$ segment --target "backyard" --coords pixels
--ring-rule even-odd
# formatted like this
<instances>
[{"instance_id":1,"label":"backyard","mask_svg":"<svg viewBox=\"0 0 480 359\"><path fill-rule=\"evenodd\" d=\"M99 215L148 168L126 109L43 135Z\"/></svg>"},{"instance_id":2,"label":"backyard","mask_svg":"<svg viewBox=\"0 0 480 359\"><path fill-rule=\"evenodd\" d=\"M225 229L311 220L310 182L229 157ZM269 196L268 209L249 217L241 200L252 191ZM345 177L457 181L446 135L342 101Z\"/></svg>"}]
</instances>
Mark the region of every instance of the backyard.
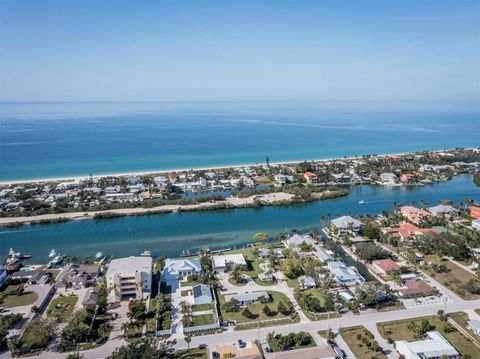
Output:
<instances>
[{"instance_id":1,"label":"backyard","mask_svg":"<svg viewBox=\"0 0 480 359\"><path fill-rule=\"evenodd\" d=\"M23 284L18 285L10 285L5 288L0 294L4 298L0 301L0 305L4 307L16 307L30 305L36 302L38 296L35 292L24 289L23 291L18 288L20 287L25 288ZM20 293L22 295L16 295Z\"/></svg>"},{"instance_id":2,"label":"backyard","mask_svg":"<svg viewBox=\"0 0 480 359\"><path fill-rule=\"evenodd\" d=\"M339 331L344 340L345 340L357 359L372 359L370 358L386 359L387 358L373 336L365 327L361 326L355 326L357 327L343 328L339 330Z\"/></svg>"},{"instance_id":3,"label":"backyard","mask_svg":"<svg viewBox=\"0 0 480 359\"><path fill-rule=\"evenodd\" d=\"M60 296L53 299L50 303L47 309L47 315L48 317L62 321L66 320L72 313L78 300L78 296Z\"/></svg>"},{"instance_id":4,"label":"backyard","mask_svg":"<svg viewBox=\"0 0 480 359\"><path fill-rule=\"evenodd\" d=\"M379 323L377 326L381 335L386 339L390 338L395 341L400 340L412 341L419 340L416 336L416 334L412 329L411 323L413 323L417 326L421 326L423 320L427 320L430 325L430 330L436 330L443 336L464 356L469 355L473 358L478 358L478 351L470 340L453 327L447 322L442 321L438 316L429 316L427 317L422 317L398 321Z\"/></svg>"}]
</instances>

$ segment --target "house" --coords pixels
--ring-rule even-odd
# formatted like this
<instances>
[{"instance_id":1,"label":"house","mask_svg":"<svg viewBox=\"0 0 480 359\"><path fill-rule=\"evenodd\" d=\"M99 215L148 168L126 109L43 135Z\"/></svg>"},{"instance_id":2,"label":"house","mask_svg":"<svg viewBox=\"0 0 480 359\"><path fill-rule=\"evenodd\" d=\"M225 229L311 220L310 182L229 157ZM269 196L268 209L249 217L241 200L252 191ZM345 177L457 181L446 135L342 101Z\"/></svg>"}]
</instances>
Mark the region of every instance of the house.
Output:
<instances>
[{"instance_id":1,"label":"house","mask_svg":"<svg viewBox=\"0 0 480 359\"><path fill-rule=\"evenodd\" d=\"M230 254L226 255L218 255L212 256L212 265L214 270L216 271L223 272L232 268L236 265L242 265L246 266L246 261L243 255L241 254Z\"/></svg>"},{"instance_id":2,"label":"house","mask_svg":"<svg viewBox=\"0 0 480 359\"><path fill-rule=\"evenodd\" d=\"M413 341L409 342L405 341L395 341L395 348L404 359L434 359L443 358L454 359L461 358L461 356L453 346L437 331L431 331L426 333L428 339L417 341Z\"/></svg>"},{"instance_id":3,"label":"house","mask_svg":"<svg viewBox=\"0 0 480 359\"><path fill-rule=\"evenodd\" d=\"M381 231L393 237L398 237L404 241L408 239L414 235L422 235L427 233L438 234L441 232L437 230L432 228L420 228L410 223L406 222L399 223L399 227L393 228L385 228Z\"/></svg>"},{"instance_id":4,"label":"house","mask_svg":"<svg viewBox=\"0 0 480 359\"><path fill-rule=\"evenodd\" d=\"M304 175L304 177L307 183L309 184L313 184L318 183L318 177L315 173L309 172L305 172Z\"/></svg>"},{"instance_id":5,"label":"house","mask_svg":"<svg viewBox=\"0 0 480 359\"><path fill-rule=\"evenodd\" d=\"M195 285L192 289L194 304L195 305L209 304L212 303L213 299L212 292L210 286L203 284L197 284L199 285Z\"/></svg>"},{"instance_id":6,"label":"house","mask_svg":"<svg viewBox=\"0 0 480 359\"><path fill-rule=\"evenodd\" d=\"M283 185L287 183L292 181L292 176L290 176L282 174L278 174L274 176L276 183L280 185Z\"/></svg>"},{"instance_id":7,"label":"house","mask_svg":"<svg viewBox=\"0 0 480 359\"><path fill-rule=\"evenodd\" d=\"M365 280L358 272L354 267L347 268L343 262L339 261L332 261L327 263L328 268L334 277L338 284L346 286L352 286L363 283Z\"/></svg>"},{"instance_id":8,"label":"house","mask_svg":"<svg viewBox=\"0 0 480 359\"><path fill-rule=\"evenodd\" d=\"M132 176L128 177L127 181L128 185L136 185L140 183L140 178L135 176Z\"/></svg>"},{"instance_id":9,"label":"house","mask_svg":"<svg viewBox=\"0 0 480 359\"><path fill-rule=\"evenodd\" d=\"M402 173L400 177L400 181L405 184L407 184L416 183L418 180L418 175L414 173Z\"/></svg>"},{"instance_id":10,"label":"house","mask_svg":"<svg viewBox=\"0 0 480 359\"><path fill-rule=\"evenodd\" d=\"M268 258L270 255L270 250L265 248L261 248L259 249L258 250L258 257L262 258L263 259Z\"/></svg>"},{"instance_id":11,"label":"house","mask_svg":"<svg viewBox=\"0 0 480 359\"><path fill-rule=\"evenodd\" d=\"M162 272L162 277L166 280L177 280L181 278L185 278L194 275L198 275L202 273L202 268L201 263L199 259L172 259L168 258L170 259L166 259L164 268Z\"/></svg>"},{"instance_id":12,"label":"house","mask_svg":"<svg viewBox=\"0 0 480 359\"><path fill-rule=\"evenodd\" d=\"M415 207L411 206L402 206L401 208L400 206L400 211L401 215L413 223L417 225L418 225L423 221L428 218L432 216L432 214L422 209L419 209Z\"/></svg>"},{"instance_id":13,"label":"house","mask_svg":"<svg viewBox=\"0 0 480 359\"><path fill-rule=\"evenodd\" d=\"M329 346L321 343L317 343L317 346L299 349L291 350L269 353L265 353L265 359L334 359L338 357L336 352Z\"/></svg>"},{"instance_id":14,"label":"house","mask_svg":"<svg viewBox=\"0 0 480 359\"><path fill-rule=\"evenodd\" d=\"M349 302L353 301L356 298L349 293L345 291L342 291L338 293L338 294L342 300L348 303Z\"/></svg>"},{"instance_id":15,"label":"house","mask_svg":"<svg viewBox=\"0 0 480 359\"><path fill-rule=\"evenodd\" d=\"M303 288L307 289L312 288L316 288L317 286L313 278L309 276L303 275L299 277L298 276L298 281Z\"/></svg>"},{"instance_id":16,"label":"house","mask_svg":"<svg viewBox=\"0 0 480 359\"><path fill-rule=\"evenodd\" d=\"M480 219L477 219L472 221L471 226L473 229L480 230Z\"/></svg>"},{"instance_id":17,"label":"house","mask_svg":"<svg viewBox=\"0 0 480 359\"><path fill-rule=\"evenodd\" d=\"M326 250L318 246L315 248L315 252L313 254L314 256L323 262L326 263L330 261L333 261L334 259Z\"/></svg>"},{"instance_id":18,"label":"house","mask_svg":"<svg viewBox=\"0 0 480 359\"><path fill-rule=\"evenodd\" d=\"M383 275L386 275L391 272L400 270L400 266L390 258L386 258L388 259L385 259L373 261L372 265L376 273Z\"/></svg>"},{"instance_id":19,"label":"house","mask_svg":"<svg viewBox=\"0 0 480 359\"><path fill-rule=\"evenodd\" d=\"M410 279L403 282L403 287L398 290L399 294L402 298L407 298L418 297L429 296L435 293L435 289L420 279Z\"/></svg>"},{"instance_id":20,"label":"house","mask_svg":"<svg viewBox=\"0 0 480 359\"><path fill-rule=\"evenodd\" d=\"M262 359L263 357L257 345L252 341L245 342L240 340L239 342L231 344L223 344L215 346L212 351L212 358L224 358L247 359Z\"/></svg>"},{"instance_id":21,"label":"house","mask_svg":"<svg viewBox=\"0 0 480 359\"><path fill-rule=\"evenodd\" d=\"M397 178L395 174L391 173L381 173L379 179L380 180L379 182L384 185L395 185L397 182Z\"/></svg>"},{"instance_id":22,"label":"house","mask_svg":"<svg viewBox=\"0 0 480 359\"><path fill-rule=\"evenodd\" d=\"M284 243L287 247L293 250L297 249L304 244L310 245L314 245L318 242L308 235L304 235L294 234L294 235L285 240Z\"/></svg>"},{"instance_id":23,"label":"house","mask_svg":"<svg viewBox=\"0 0 480 359\"><path fill-rule=\"evenodd\" d=\"M161 188L166 186L167 182L167 178L164 176L155 176L153 180L156 186Z\"/></svg>"},{"instance_id":24,"label":"house","mask_svg":"<svg viewBox=\"0 0 480 359\"><path fill-rule=\"evenodd\" d=\"M89 288L85 295L83 300L82 301L82 305L84 308L93 306L97 304L98 293L98 289L95 287L91 287L93 288Z\"/></svg>"},{"instance_id":25,"label":"house","mask_svg":"<svg viewBox=\"0 0 480 359\"><path fill-rule=\"evenodd\" d=\"M458 210L452 206L448 205L444 205L440 204L440 205L428 208L428 211L435 216L445 216L450 217L455 216L458 212Z\"/></svg>"},{"instance_id":26,"label":"house","mask_svg":"<svg viewBox=\"0 0 480 359\"><path fill-rule=\"evenodd\" d=\"M475 335L480 336L480 321L478 320L469 320L468 323L468 327L471 331L475 333Z\"/></svg>"},{"instance_id":27,"label":"house","mask_svg":"<svg viewBox=\"0 0 480 359\"><path fill-rule=\"evenodd\" d=\"M258 278L259 280L265 282L270 282L274 280L274 277L272 273L270 272L259 273Z\"/></svg>"},{"instance_id":28,"label":"house","mask_svg":"<svg viewBox=\"0 0 480 359\"><path fill-rule=\"evenodd\" d=\"M275 256L279 259L285 259L285 256L282 249L280 248L275 248L274 250L273 248L273 252Z\"/></svg>"},{"instance_id":29,"label":"house","mask_svg":"<svg viewBox=\"0 0 480 359\"><path fill-rule=\"evenodd\" d=\"M124 297L139 299L148 299L151 293L152 271L152 257L140 256L136 257L132 256L112 260L109 265L106 275L107 287L109 290L108 299L110 303L121 301Z\"/></svg>"},{"instance_id":30,"label":"house","mask_svg":"<svg viewBox=\"0 0 480 359\"><path fill-rule=\"evenodd\" d=\"M340 236L346 236L352 234L357 235L360 231L362 226L362 222L350 216L344 216L331 220L332 225L337 231Z\"/></svg>"},{"instance_id":31,"label":"house","mask_svg":"<svg viewBox=\"0 0 480 359\"><path fill-rule=\"evenodd\" d=\"M225 297L225 301L228 302L233 299L237 301L240 306L243 306L255 303L267 303L271 301L270 295L265 291L261 291L257 292L254 292L242 294L226 294Z\"/></svg>"},{"instance_id":32,"label":"house","mask_svg":"<svg viewBox=\"0 0 480 359\"><path fill-rule=\"evenodd\" d=\"M472 218L476 219L480 219L480 207L476 206L470 206L469 209L469 213Z\"/></svg>"}]
</instances>

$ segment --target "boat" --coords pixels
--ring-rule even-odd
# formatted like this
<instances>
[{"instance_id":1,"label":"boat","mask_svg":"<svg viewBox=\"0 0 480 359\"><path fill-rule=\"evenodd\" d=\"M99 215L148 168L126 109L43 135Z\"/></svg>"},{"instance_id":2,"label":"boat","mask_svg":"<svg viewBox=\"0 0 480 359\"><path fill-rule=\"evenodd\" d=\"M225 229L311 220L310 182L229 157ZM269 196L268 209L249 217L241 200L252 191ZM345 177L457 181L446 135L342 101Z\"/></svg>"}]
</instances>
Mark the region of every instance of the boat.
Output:
<instances>
[{"instance_id":1,"label":"boat","mask_svg":"<svg viewBox=\"0 0 480 359\"><path fill-rule=\"evenodd\" d=\"M58 254L47 264L47 268L52 268L52 267L57 265L63 262L63 261L66 256Z\"/></svg>"},{"instance_id":2,"label":"boat","mask_svg":"<svg viewBox=\"0 0 480 359\"><path fill-rule=\"evenodd\" d=\"M361 200L357 203L359 204L363 204L366 202L363 200Z\"/></svg>"},{"instance_id":3,"label":"boat","mask_svg":"<svg viewBox=\"0 0 480 359\"><path fill-rule=\"evenodd\" d=\"M101 252L97 252L95 256L96 261L97 260L101 260L99 259L103 258L103 253Z\"/></svg>"},{"instance_id":4,"label":"boat","mask_svg":"<svg viewBox=\"0 0 480 359\"><path fill-rule=\"evenodd\" d=\"M48 257L51 258L55 258L53 257L57 256L57 254L55 250L56 249L52 249Z\"/></svg>"},{"instance_id":5,"label":"boat","mask_svg":"<svg viewBox=\"0 0 480 359\"><path fill-rule=\"evenodd\" d=\"M145 256L149 257L151 256L151 252L148 250L143 251L140 255L141 256Z\"/></svg>"},{"instance_id":6,"label":"boat","mask_svg":"<svg viewBox=\"0 0 480 359\"><path fill-rule=\"evenodd\" d=\"M29 255L25 255L20 252L15 252L12 247L11 249L10 247L6 263L9 266L11 266L17 263L22 260L31 258L33 256Z\"/></svg>"}]
</instances>

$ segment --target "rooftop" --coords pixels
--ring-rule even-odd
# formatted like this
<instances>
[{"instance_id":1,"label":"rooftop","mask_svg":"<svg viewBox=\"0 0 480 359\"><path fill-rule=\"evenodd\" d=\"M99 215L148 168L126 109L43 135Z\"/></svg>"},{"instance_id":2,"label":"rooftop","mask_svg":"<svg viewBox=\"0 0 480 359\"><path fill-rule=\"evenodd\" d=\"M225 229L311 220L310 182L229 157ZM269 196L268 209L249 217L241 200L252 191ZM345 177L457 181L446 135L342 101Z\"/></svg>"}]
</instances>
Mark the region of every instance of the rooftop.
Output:
<instances>
[{"instance_id":1,"label":"rooftop","mask_svg":"<svg viewBox=\"0 0 480 359\"><path fill-rule=\"evenodd\" d=\"M108 268L107 275L110 274L120 273L125 274L132 274L136 272L152 272L152 258L144 256L135 257L134 255L129 257L121 258L112 260Z\"/></svg>"}]
</instances>

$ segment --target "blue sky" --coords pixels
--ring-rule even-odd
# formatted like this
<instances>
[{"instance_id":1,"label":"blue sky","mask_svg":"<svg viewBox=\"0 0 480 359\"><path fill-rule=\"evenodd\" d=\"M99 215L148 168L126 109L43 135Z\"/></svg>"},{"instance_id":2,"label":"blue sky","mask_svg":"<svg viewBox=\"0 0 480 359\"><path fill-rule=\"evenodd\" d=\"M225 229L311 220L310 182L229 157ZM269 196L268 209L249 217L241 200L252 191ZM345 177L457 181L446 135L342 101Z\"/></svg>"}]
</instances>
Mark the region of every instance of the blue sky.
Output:
<instances>
[{"instance_id":1,"label":"blue sky","mask_svg":"<svg viewBox=\"0 0 480 359\"><path fill-rule=\"evenodd\" d=\"M480 89L479 1L406 0L398 1L261 1L130 1L0 0L0 101L148 101L249 101L346 101L460 103L478 108Z\"/></svg>"}]
</instances>

